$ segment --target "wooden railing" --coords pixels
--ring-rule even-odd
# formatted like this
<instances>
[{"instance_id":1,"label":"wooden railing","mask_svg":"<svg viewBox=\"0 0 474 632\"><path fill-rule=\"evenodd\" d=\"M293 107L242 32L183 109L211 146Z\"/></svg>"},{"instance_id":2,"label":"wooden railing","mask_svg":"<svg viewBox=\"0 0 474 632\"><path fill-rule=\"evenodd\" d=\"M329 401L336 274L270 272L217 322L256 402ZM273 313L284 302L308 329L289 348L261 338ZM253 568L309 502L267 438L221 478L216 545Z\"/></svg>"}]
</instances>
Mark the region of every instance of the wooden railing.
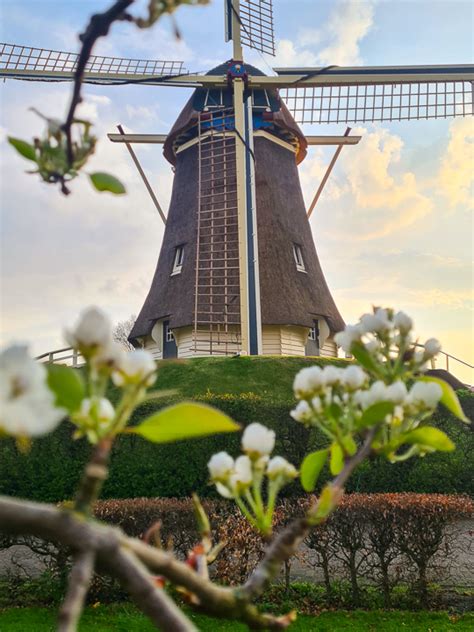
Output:
<instances>
[{"instance_id":1,"label":"wooden railing","mask_svg":"<svg viewBox=\"0 0 474 632\"><path fill-rule=\"evenodd\" d=\"M74 367L82 366L85 362L81 353L71 347L67 347L47 352L40 355L35 358L36 360L46 362L44 363L65 364Z\"/></svg>"},{"instance_id":2,"label":"wooden railing","mask_svg":"<svg viewBox=\"0 0 474 632\"><path fill-rule=\"evenodd\" d=\"M450 360L457 362L471 369L474 369L474 365L472 365L465 361L442 350L441 350L437 356L431 359L431 369L442 368L436 366L437 360L442 356L444 356L445 362L445 367L446 371L450 371ZM416 343L414 346L417 347L424 348L424 345Z\"/></svg>"}]
</instances>

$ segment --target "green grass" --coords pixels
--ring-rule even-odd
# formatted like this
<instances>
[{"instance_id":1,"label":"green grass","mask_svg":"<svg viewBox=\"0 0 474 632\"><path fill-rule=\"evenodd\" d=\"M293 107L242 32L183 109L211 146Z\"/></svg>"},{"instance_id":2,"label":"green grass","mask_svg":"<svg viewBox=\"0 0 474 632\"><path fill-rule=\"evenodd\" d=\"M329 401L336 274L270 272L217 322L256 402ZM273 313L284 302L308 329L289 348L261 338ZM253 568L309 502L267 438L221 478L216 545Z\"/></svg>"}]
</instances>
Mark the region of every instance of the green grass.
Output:
<instances>
[{"instance_id":1,"label":"green grass","mask_svg":"<svg viewBox=\"0 0 474 632\"><path fill-rule=\"evenodd\" d=\"M404 629L408 632L471 632L474 628L474 613L461 616L451 616L446 612L429 613L431 612L365 611L346 612L323 612L317 616L301 616L289 629L295 632L307 631L328 632L350 631L355 632L400 632ZM150 632L155 629L146 619L131 606L118 604L86 608L79 627L79 632ZM19 608L0 611L0 632L51 632L55 631L56 611L45 608ZM204 632L245 631L246 627L238 623L218 620L199 614L191 613L190 617L198 628Z\"/></svg>"},{"instance_id":2,"label":"green grass","mask_svg":"<svg viewBox=\"0 0 474 632\"><path fill-rule=\"evenodd\" d=\"M270 392L274 398L293 399L292 386L295 374L302 368L314 364L334 364L342 366L347 366L347 360L328 360L312 357L296 357L266 356L254 357L245 357L217 358L199 358L188 360L166 360L158 362L159 371L155 389L177 389L180 395L187 397L199 394L204 394L208 389L217 394L230 393L236 394L252 392L262 395Z\"/></svg>"}]
</instances>

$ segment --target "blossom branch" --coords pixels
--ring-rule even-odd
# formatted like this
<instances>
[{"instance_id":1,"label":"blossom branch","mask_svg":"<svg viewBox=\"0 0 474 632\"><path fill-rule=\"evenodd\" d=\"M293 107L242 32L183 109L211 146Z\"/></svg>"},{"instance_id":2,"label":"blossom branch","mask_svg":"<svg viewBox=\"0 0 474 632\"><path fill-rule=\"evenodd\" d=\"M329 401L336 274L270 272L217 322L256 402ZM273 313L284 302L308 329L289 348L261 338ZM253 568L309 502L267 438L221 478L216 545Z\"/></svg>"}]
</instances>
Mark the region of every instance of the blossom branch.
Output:
<instances>
[{"instance_id":1,"label":"blossom branch","mask_svg":"<svg viewBox=\"0 0 474 632\"><path fill-rule=\"evenodd\" d=\"M58 620L57 632L75 632L80 617L83 609L86 596L94 570L95 555L94 551L85 550L79 552L76 556L71 570L69 574L68 585L68 590L60 610Z\"/></svg>"},{"instance_id":2,"label":"blossom branch","mask_svg":"<svg viewBox=\"0 0 474 632\"><path fill-rule=\"evenodd\" d=\"M248 600L256 598L261 595L269 583L278 573L282 564L293 556L302 542L306 537L314 523L311 519L311 515L317 515L321 500L321 496L313 508L312 507L306 516L293 522L277 536L268 548L264 558L257 567L241 590L243 597ZM372 427L368 433L362 445L353 457L347 460L342 470L329 486L331 490L335 505L339 502L344 492L344 485L357 466L370 454L372 442L376 433L377 427ZM323 522L325 518L318 519L318 523Z\"/></svg>"},{"instance_id":3,"label":"blossom branch","mask_svg":"<svg viewBox=\"0 0 474 632\"><path fill-rule=\"evenodd\" d=\"M107 438L102 440L95 446L91 458L84 471L83 477L76 496L74 507L76 511L86 514L90 512L90 508L92 504L98 497L103 484L108 474L108 464L110 452L112 445L112 440Z\"/></svg>"}]
</instances>

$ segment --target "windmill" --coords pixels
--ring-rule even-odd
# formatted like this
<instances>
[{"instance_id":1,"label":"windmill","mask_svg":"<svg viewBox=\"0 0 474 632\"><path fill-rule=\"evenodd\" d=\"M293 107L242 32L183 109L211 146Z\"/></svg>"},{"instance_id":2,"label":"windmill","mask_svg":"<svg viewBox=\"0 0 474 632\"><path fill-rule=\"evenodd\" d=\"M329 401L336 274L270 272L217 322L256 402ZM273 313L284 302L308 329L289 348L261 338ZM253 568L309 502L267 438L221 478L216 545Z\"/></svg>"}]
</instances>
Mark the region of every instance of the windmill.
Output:
<instances>
[{"instance_id":1,"label":"windmill","mask_svg":"<svg viewBox=\"0 0 474 632\"><path fill-rule=\"evenodd\" d=\"M307 221L342 147L358 143L361 138L349 136L350 127L343 136L304 136L297 123L356 123L426 119L473 115L473 65L374 67L276 68L270 77L243 61L243 46L274 55L273 11L271 0L225 0L226 41L233 40L233 59L202 75L185 71L181 62L91 57L84 81L97 84L140 84L194 88L194 92L168 135L109 133L110 140L126 144L166 226L156 271L147 297L129 338L136 344L155 349L157 357L244 354L337 355L333 336L344 324L325 281ZM77 55L5 44L0 45L0 77L27 80L72 81ZM139 142L163 143L165 156L175 169L173 191L167 218L163 212L131 147ZM310 144L332 144L338 147L309 209L305 209L297 169Z\"/></svg>"}]
</instances>

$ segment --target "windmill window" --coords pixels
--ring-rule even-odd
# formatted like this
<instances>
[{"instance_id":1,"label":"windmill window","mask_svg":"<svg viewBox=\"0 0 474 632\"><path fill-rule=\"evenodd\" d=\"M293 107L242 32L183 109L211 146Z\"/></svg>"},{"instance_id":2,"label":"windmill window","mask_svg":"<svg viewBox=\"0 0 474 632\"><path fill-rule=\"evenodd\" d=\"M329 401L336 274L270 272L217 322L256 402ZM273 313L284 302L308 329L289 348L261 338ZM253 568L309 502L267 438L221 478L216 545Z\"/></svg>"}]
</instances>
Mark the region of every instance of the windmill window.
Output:
<instances>
[{"instance_id":1,"label":"windmill window","mask_svg":"<svg viewBox=\"0 0 474 632\"><path fill-rule=\"evenodd\" d=\"M171 275L175 275L181 273L184 257L184 246L180 245L175 248L175 252L172 272Z\"/></svg>"},{"instance_id":2,"label":"windmill window","mask_svg":"<svg viewBox=\"0 0 474 632\"><path fill-rule=\"evenodd\" d=\"M172 342L175 340L174 335L171 329L170 328L168 323L166 323L165 326L165 341L168 342Z\"/></svg>"},{"instance_id":3,"label":"windmill window","mask_svg":"<svg viewBox=\"0 0 474 632\"><path fill-rule=\"evenodd\" d=\"M302 272L306 272L301 246L297 244L293 244L293 252L297 270Z\"/></svg>"},{"instance_id":4,"label":"windmill window","mask_svg":"<svg viewBox=\"0 0 474 632\"><path fill-rule=\"evenodd\" d=\"M314 325L310 328L308 336L309 340L311 340L317 342L319 341L319 330L318 321L314 320Z\"/></svg>"}]
</instances>

